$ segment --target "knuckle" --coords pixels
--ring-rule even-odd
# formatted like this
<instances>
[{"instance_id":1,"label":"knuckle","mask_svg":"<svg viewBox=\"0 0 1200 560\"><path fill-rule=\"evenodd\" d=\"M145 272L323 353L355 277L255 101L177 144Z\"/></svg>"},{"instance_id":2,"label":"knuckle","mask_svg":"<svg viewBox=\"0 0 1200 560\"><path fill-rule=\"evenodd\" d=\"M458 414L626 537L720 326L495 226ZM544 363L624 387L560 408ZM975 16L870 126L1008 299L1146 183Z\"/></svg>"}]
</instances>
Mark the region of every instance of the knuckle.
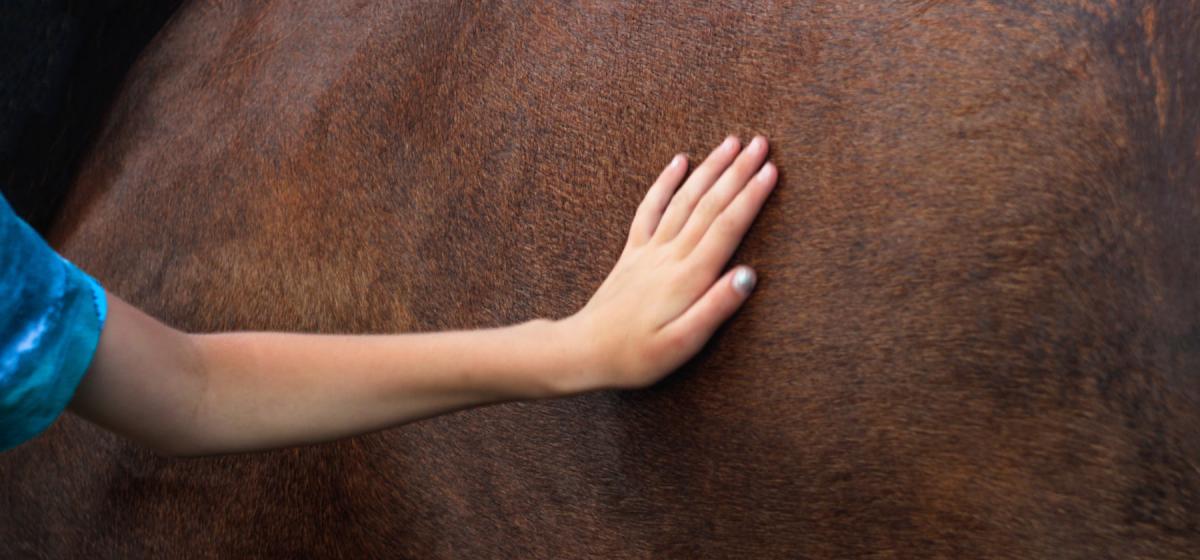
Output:
<instances>
[{"instance_id":1,"label":"knuckle","mask_svg":"<svg viewBox=\"0 0 1200 560\"><path fill-rule=\"evenodd\" d=\"M672 200L671 204L680 208L690 208L695 202L696 196L694 193L694 189L690 188L685 188L676 193Z\"/></svg>"},{"instance_id":2,"label":"knuckle","mask_svg":"<svg viewBox=\"0 0 1200 560\"><path fill-rule=\"evenodd\" d=\"M664 343L666 346L666 354L675 357L689 355L694 352L697 346L700 329L694 319L687 324L682 325L664 334Z\"/></svg>"},{"instance_id":3,"label":"knuckle","mask_svg":"<svg viewBox=\"0 0 1200 560\"><path fill-rule=\"evenodd\" d=\"M663 214L664 219L675 214L678 210L681 200L681 194L676 194L665 207Z\"/></svg>"},{"instance_id":4,"label":"knuckle","mask_svg":"<svg viewBox=\"0 0 1200 560\"><path fill-rule=\"evenodd\" d=\"M658 339L656 344L650 347L651 354L645 357L649 360L658 361L670 361L673 357L686 354L689 343L689 338L684 329L674 329L669 331L662 333Z\"/></svg>"},{"instance_id":5,"label":"knuckle","mask_svg":"<svg viewBox=\"0 0 1200 560\"><path fill-rule=\"evenodd\" d=\"M710 218L716 214L719 209L717 206L717 201L711 196L705 196L697 205L694 213L703 218Z\"/></svg>"}]
</instances>

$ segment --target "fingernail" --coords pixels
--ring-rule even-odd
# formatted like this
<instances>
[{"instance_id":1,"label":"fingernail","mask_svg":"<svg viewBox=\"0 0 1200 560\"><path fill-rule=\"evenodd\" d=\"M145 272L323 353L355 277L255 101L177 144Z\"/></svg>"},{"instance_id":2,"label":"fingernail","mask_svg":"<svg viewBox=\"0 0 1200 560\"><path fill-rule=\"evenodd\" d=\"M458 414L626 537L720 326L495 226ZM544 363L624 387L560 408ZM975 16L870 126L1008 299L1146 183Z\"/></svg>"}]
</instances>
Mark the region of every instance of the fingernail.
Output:
<instances>
[{"instance_id":1,"label":"fingernail","mask_svg":"<svg viewBox=\"0 0 1200 560\"><path fill-rule=\"evenodd\" d=\"M736 138L733 136L728 136L723 142L720 147L720 149L725 150L730 150L734 148L736 143Z\"/></svg>"},{"instance_id":2,"label":"fingernail","mask_svg":"<svg viewBox=\"0 0 1200 560\"><path fill-rule=\"evenodd\" d=\"M759 180L764 181L768 180L773 170L774 165L770 162L766 162L757 174Z\"/></svg>"},{"instance_id":3,"label":"fingernail","mask_svg":"<svg viewBox=\"0 0 1200 560\"><path fill-rule=\"evenodd\" d=\"M683 156L677 153L669 163L669 167L676 167L681 164L683 160Z\"/></svg>"},{"instance_id":4,"label":"fingernail","mask_svg":"<svg viewBox=\"0 0 1200 560\"><path fill-rule=\"evenodd\" d=\"M751 142L748 148L751 152L756 152L762 149L763 145L763 142L761 138L756 136Z\"/></svg>"},{"instance_id":5,"label":"fingernail","mask_svg":"<svg viewBox=\"0 0 1200 560\"><path fill-rule=\"evenodd\" d=\"M749 267L742 267L734 275L732 280L734 288L742 295L747 295L754 289L756 282L756 278L754 273Z\"/></svg>"}]
</instances>

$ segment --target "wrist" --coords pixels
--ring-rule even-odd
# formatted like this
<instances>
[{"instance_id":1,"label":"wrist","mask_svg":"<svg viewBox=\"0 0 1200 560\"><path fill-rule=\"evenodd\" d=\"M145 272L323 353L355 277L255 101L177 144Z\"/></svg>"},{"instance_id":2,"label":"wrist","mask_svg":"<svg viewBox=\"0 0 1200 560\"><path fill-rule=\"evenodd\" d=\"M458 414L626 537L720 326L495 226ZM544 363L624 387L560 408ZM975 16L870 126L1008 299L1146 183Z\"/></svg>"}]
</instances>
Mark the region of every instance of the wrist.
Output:
<instances>
[{"instance_id":1,"label":"wrist","mask_svg":"<svg viewBox=\"0 0 1200 560\"><path fill-rule=\"evenodd\" d=\"M542 371L542 377L546 382L548 397L562 397L580 394L605 388L600 381L604 378L603 357L596 349L595 338L589 335L585 319L576 314L562 319L534 321L541 324L540 343L550 354L550 358L546 361L548 367Z\"/></svg>"}]
</instances>

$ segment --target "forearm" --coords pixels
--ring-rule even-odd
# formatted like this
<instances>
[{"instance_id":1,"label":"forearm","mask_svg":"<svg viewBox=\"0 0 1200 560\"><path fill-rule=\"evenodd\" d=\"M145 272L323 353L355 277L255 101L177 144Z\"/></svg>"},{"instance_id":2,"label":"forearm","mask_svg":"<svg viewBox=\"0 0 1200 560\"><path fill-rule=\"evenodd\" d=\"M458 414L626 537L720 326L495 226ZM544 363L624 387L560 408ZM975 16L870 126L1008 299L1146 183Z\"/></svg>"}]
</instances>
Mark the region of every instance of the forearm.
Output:
<instances>
[{"instance_id":1,"label":"forearm","mask_svg":"<svg viewBox=\"0 0 1200 560\"><path fill-rule=\"evenodd\" d=\"M272 333L238 333L190 335L171 329L110 295L112 311L95 358L71 406L76 412L106 427L168 454L195 455L244 451L325 441L380 429L468 407L512 400L557 396L554 380L573 365L568 344L561 344L553 322L541 320L498 329L393 335L349 336Z\"/></svg>"},{"instance_id":2,"label":"forearm","mask_svg":"<svg viewBox=\"0 0 1200 560\"><path fill-rule=\"evenodd\" d=\"M515 400L557 396L549 380L569 366L567 356L550 341L556 336L551 321L534 321L504 328L415 334L352 336L263 333L237 333L194 336L210 382L197 413L196 427L213 441L203 444L217 451L241 450L325 441L376 430L474 406Z\"/></svg>"}]
</instances>

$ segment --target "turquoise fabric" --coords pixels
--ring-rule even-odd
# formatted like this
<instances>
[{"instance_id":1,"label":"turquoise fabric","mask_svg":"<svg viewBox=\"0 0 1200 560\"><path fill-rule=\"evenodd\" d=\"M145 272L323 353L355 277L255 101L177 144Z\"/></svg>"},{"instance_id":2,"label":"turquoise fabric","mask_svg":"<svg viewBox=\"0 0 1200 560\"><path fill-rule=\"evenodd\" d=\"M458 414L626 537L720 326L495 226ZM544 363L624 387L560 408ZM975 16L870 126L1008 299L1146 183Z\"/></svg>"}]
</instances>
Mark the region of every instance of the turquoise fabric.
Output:
<instances>
[{"instance_id":1,"label":"turquoise fabric","mask_svg":"<svg viewBox=\"0 0 1200 560\"><path fill-rule=\"evenodd\" d=\"M107 301L102 287L92 278L61 257L27 224L16 215L6 200L0 197L0 450L7 450L28 440L45 430L67 406L93 357L107 313Z\"/></svg>"}]
</instances>

